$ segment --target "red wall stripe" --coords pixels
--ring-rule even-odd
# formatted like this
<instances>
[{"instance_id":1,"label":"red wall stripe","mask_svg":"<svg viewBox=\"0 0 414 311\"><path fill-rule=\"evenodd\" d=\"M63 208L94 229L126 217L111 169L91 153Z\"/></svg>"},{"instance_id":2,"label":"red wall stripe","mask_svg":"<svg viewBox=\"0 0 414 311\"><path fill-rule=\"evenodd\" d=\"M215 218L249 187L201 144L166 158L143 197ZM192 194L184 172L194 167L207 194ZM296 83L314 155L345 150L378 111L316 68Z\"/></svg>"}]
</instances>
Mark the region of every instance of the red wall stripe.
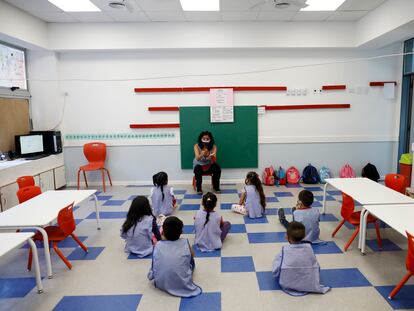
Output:
<instances>
[{"instance_id":1,"label":"red wall stripe","mask_svg":"<svg viewBox=\"0 0 414 311\"><path fill-rule=\"evenodd\" d=\"M148 107L148 111L179 111L179 107Z\"/></svg>"},{"instance_id":2,"label":"red wall stripe","mask_svg":"<svg viewBox=\"0 0 414 311\"><path fill-rule=\"evenodd\" d=\"M178 124L130 124L130 128L133 129L138 129L155 128L178 128L181 126Z\"/></svg>"},{"instance_id":3,"label":"red wall stripe","mask_svg":"<svg viewBox=\"0 0 414 311\"><path fill-rule=\"evenodd\" d=\"M384 86L385 83L394 83L394 85L397 85L397 82L395 81L377 81L373 82L370 82L369 85L373 87L380 86Z\"/></svg>"},{"instance_id":4,"label":"red wall stripe","mask_svg":"<svg viewBox=\"0 0 414 311\"><path fill-rule=\"evenodd\" d=\"M274 106L265 106L266 111L267 110L298 110L317 109L338 109L349 108L352 106L349 104L310 104L308 105L294 105Z\"/></svg>"},{"instance_id":5,"label":"red wall stripe","mask_svg":"<svg viewBox=\"0 0 414 311\"><path fill-rule=\"evenodd\" d=\"M322 85L322 90L342 90L346 89L346 85L324 85L323 87Z\"/></svg>"},{"instance_id":6,"label":"red wall stripe","mask_svg":"<svg viewBox=\"0 0 414 311\"><path fill-rule=\"evenodd\" d=\"M136 88L133 90L137 93L141 93L150 92L154 93L161 92L207 92L211 89L218 88L231 88L235 91L286 91L288 87L284 86L217 86L213 87L185 87L155 88Z\"/></svg>"}]
</instances>

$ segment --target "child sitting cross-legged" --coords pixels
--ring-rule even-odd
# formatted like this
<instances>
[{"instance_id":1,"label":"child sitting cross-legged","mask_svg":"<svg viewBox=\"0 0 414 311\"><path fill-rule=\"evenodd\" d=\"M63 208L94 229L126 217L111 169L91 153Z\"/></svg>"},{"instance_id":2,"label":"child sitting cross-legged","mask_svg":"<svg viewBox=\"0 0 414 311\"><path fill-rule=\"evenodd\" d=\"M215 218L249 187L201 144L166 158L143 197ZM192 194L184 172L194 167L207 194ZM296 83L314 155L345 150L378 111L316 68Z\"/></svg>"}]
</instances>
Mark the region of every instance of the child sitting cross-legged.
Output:
<instances>
[{"instance_id":1,"label":"child sitting cross-legged","mask_svg":"<svg viewBox=\"0 0 414 311\"><path fill-rule=\"evenodd\" d=\"M330 287L324 286L320 284L320 267L317 261L310 243L303 241L305 234L305 228L302 223L294 221L288 224L287 233L287 238L289 245L283 246L281 251L274 260L272 269L273 275L283 291L293 296L301 296L310 293L317 293L324 294L330 290Z\"/></svg>"}]
</instances>

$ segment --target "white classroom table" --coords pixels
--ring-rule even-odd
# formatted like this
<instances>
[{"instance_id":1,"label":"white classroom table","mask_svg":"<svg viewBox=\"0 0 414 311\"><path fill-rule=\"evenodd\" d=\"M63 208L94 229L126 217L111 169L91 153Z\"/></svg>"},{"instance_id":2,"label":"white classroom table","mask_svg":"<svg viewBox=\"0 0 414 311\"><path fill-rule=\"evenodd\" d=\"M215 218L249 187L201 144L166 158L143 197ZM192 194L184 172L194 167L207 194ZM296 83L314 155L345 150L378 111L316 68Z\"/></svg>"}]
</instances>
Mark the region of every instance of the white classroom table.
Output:
<instances>
[{"instance_id":1,"label":"white classroom table","mask_svg":"<svg viewBox=\"0 0 414 311\"><path fill-rule=\"evenodd\" d=\"M414 204L390 204L388 205L368 205L363 207L364 217L363 215L363 220L361 223L361 252L365 254L366 239L367 221L368 215L371 214L380 219L402 235L406 236L405 230L411 233L414 233Z\"/></svg>"},{"instance_id":2,"label":"white classroom table","mask_svg":"<svg viewBox=\"0 0 414 311\"><path fill-rule=\"evenodd\" d=\"M407 196L373 181L367 178L328 178L324 186L323 201L323 215L326 211L326 199L327 187L329 185L347 194L364 206L367 205L392 204L414 204L414 199Z\"/></svg>"},{"instance_id":3,"label":"white classroom table","mask_svg":"<svg viewBox=\"0 0 414 311\"><path fill-rule=\"evenodd\" d=\"M5 211L0 214L0 229L15 229L30 228L38 230L42 234L44 242L44 247L46 262L48 278L52 278L53 277L51 262L48 237L46 232L43 228L56 220L59 212L63 208L74 202L75 205L92 196L95 201L95 208L98 231L100 228L100 223L97 196L95 194L97 190L57 190L55 191L47 191L25 202Z\"/></svg>"},{"instance_id":4,"label":"white classroom table","mask_svg":"<svg viewBox=\"0 0 414 311\"><path fill-rule=\"evenodd\" d=\"M20 232L18 233L0 233L0 257L4 255L10 251L22 245L27 241L31 247L33 258L37 290L39 294L43 292L43 288L41 280L37 248L35 244L32 239L35 233L31 232Z\"/></svg>"}]
</instances>

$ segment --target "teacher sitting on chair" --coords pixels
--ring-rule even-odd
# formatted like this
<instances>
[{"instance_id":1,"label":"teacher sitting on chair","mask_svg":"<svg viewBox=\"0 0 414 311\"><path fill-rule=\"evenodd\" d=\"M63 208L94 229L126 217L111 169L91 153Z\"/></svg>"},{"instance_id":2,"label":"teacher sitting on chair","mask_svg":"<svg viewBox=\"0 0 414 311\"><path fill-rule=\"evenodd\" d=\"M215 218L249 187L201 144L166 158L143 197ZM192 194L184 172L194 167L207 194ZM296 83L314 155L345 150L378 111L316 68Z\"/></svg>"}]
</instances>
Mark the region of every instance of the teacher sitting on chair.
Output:
<instances>
[{"instance_id":1,"label":"teacher sitting on chair","mask_svg":"<svg viewBox=\"0 0 414 311\"><path fill-rule=\"evenodd\" d=\"M196 189L198 194L202 194L202 175L212 175L213 188L216 192L220 192L220 186L221 168L216 162L217 147L216 146L212 134L208 131L202 131L199 136L197 144L194 145L194 149L195 157L193 161L193 165L196 182Z\"/></svg>"}]
</instances>

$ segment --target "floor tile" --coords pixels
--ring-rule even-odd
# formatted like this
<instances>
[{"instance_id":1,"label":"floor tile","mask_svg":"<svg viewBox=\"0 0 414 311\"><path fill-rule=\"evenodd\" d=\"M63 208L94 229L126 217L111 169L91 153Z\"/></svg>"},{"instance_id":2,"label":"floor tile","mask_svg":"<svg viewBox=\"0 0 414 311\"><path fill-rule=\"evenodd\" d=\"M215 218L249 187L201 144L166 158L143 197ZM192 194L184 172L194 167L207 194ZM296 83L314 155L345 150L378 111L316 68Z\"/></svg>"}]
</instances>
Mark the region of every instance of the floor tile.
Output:
<instances>
[{"instance_id":1,"label":"floor tile","mask_svg":"<svg viewBox=\"0 0 414 311\"><path fill-rule=\"evenodd\" d=\"M98 202L99 201L105 201L109 200L114 196L110 195L97 195Z\"/></svg>"},{"instance_id":2,"label":"floor tile","mask_svg":"<svg viewBox=\"0 0 414 311\"><path fill-rule=\"evenodd\" d=\"M333 197L329 195L326 196L326 201L335 201L337 200ZM319 201L323 202L321 201L323 201L323 197L322 195L320 196L314 196L314 200Z\"/></svg>"},{"instance_id":3,"label":"floor tile","mask_svg":"<svg viewBox=\"0 0 414 311\"><path fill-rule=\"evenodd\" d=\"M123 205L126 201L127 200L110 200L106 201L103 205L104 206L119 206Z\"/></svg>"},{"instance_id":4,"label":"floor tile","mask_svg":"<svg viewBox=\"0 0 414 311\"><path fill-rule=\"evenodd\" d=\"M266 216L265 216L258 218L250 218L247 216L243 216L245 224L251 224L264 223L268 223L268 220Z\"/></svg>"},{"instance_id":5,"label":"floor tile","mask_svg":"<svg viewBox=\"0 0 414 311\"><path fill-rule=\"evenodd\" d=\"M222 257L221 260L221 272L253 272L255 271L253 259L251 256L242 256L238 257Z\"/></svg>"},{"instance_id":6,"label":"floor tile","mask_svg":"<svg viewBox=\"0 0 414 311\"><path fill-rule=\"evenodd\" d=\"M290 192L274 192L275 196L278 197L294 197L294 195Z\"/></svg>"},{"instance_id":7,"label":"floor tile","mask_svg":"<svg viewBox=\"0 0 414 311\"><path fill-rule=\"evenodd\" d=\"M225 210L230 210L232 205L236 203L221 203L220 205L220 209Z\"/></svg>"},{"instance_id":8,"label":"floor tile","mask_svg":"<svg viewBox=\"0 0 414 311\"><path fill-rule=\"evenodd\" d=\"M199 204L181 204L179 208L179 209L184 211L185 210L189 211L191 210L195 211L199 210L201 205Z\"/></svg>"},{"instance_id":9,"label":"floor tile","mask_svg":"<svg viewBox=\"0 0 414 311\"><path fill-rule=\"evenodd\" d=\"M64 240L58 243L58 248L75 248L79 246L79 245L73 238L69 236ZM43 242L39 242L41 241L35 243L38 249L40 248L44 248L44 246ZM85 236L78 236L79 240L82 242L83 242L88 238ZM30 248L29 244L25 244L25 245L20 248L30 249L28 248Z\"/></svg>"},{"instance_id":10,"label":"floor tile","mask_svg":"<svg viewBox=\"0 0 414 311\"><path fill-rule=\"evenodd\" d=\"M371 249L372 250L376 252L380 251L401 251L402 249L397 245L390 240L388 239L381 239L382 243L382 249L380 250L378 247L377 240L375 239L371 240L366 240L366 245L370 247Z\"/></svg>"},{"instance_id":11,"label":"floor tile","mask_svg":"<svg viewBox=\"0 0 414 311\"><path fill-rule=\"evenodd\" d=\"M202 258L216 257L220 257L221 255L221 251L220 249L209 252L203 252L195 245L193 245L193 249L195 254L195 257Z\"/></svg>"},{"instance_id":12,"label":"floor tile","mask_svg":"<svg viewBox=\"0 0 414 311\"><path fill-rule=\"evenodd\" d=\"M356 268L347 268L343 269L329 269L321 270L320 275L321 283L326 286L329 286L333 288L352 287L358 287L371 286L371 284L360 271Z\"/></svg>"},{"instance_id":13,"label":"floor tile","mask_svg":"<svg viewBox=\"0 0 414 311\"><path fill-rule=\"evenodd\" d=\"M195 229L194 225L184 225L183 228L183 234L193 234L195 233Z\"/></svg>"},{"instance_id":14,"label":"floor tile","mask_svg":"<svg viewBox=\"0 0 414 311\"><path fill-rule=\"evenodd\" d=\"M221 189L221 193L219 194L236 194L238 193L237 189Z\"/></svg>"},{"instance_id":15,"label":"floor tile","mask_svg":"<svg viewBox=\"0 0 414 311\"><path fill-rule=\"evenodd\" d=\"M318 202L319 201L314 201L312 205L312 207L322 207L323 206L322 203Z\"/></svg>"},{"instance_id":16,"label":"floor tile","mask_svg":"<svg viewBox=\"0 0 414 311\"><path fill-rule=\"evenodd\" d=\"M281 290L280 286L279 285L273 275L271 271L264 271L262 272L256 272L256 276L258 283L260 291L275 290Z\"/></svg>"},{"instance_id":17,"label":"floor tile","mask_svg":"<svg viewBox=\"0 0 414 311\"><path fill-rule=\"evenodd\" d=\"M200 200L202 199L202 195L196 194L185 194L184 197L184 199L200 199Z\"/></svg>"},{"instance_id":18,"label":"floor tile","mask_svg":"<svg viewBox=\"0 0 414 311\"><path fill-rule=\"evenodd\" d=\"M213 292L211 293L203 293L198 296L190 298L181 298L180 306L179 307L179 311L221 311L221 292Z\"/></svg>"},{"instance_id":19,"label":"floor tile","mask_svg":"<svg viewBox=\"0 0 414 311\"><path fill-rule=\"evenodd\" d=\"M122 211L112 212L104 212L100 211L99 214L100 218L103 219L126 219L127 212ZM96 212L94 212L92 213L85 218L87 219L96 219Z\"/></svg>"},{"instance_id":20,"label":"floor tile","mask_svg":"<svg viewBox=\"0 0 414 311\"><path fill-rule=\"evenodd\" d=\"M243 224L232 224L230 231L230 233L234 234L237 233L246 233L246 226Z\"/></svg>"},{"instance_id":21,"label":"floor tile","mask_svg":"<svg viewBox=\"0 0 414 311\"><path fill-rule=\"evenodd\" d=\"M281 243L286 242L286 232L262 232L260 233L247 233L248 237L249 243Z\"/></svg>"},{"instance_id":22,"label":"floor tile","mask_svg":"<svg viewBox=\"0 0 414 311\"><path fill-rule=\"evenodd\" d=\"M324 190L320 187L314 186L304 186L304 187L306 190L314 192L322 191Z\"/></svg>"},{"instance_id":23,"label":"floor tile","mask_svg":"<svg viewBox=\"0 0 414 311\"><path fill-rule=\"evenodd\" d=\"M276 197L266 197L266 203L274 203L279 202L278 198Z\"/></svg>"},{"instance_id":24,"label":"floor tile","mask_svg":"<svg viewBox=\"0 0 414 311\"><path fill-rule=\"evenodd\" d=\"M80 311L110 311L114 310L131 311L135 311L139 305L142 295L101 295L97 296L64 296L59 302L53 310L54 311L71 311L75 310Z\"/></svg>"},{"instance_id":25,"label":"floor tile","mask_svg":"<svg viewBox=\"0 0 414 311\"><path fill-rule=\"evenodd\" d=\"M338 222L339 220L335 215L331 214L320 214L320 221L323 222Z\"/></svg>"},{"instance_id":26,"label":"floor tile","mask_svg":"<svg viewBox=\"0 0 414 311\"><path fill-rule=\"evenodd\" d=\"M390 305L394 310L403 309L410 309L414 308L414 285L405 285L397 294L392 300L388 299L389 295L394 288L396 284L392 286L379 286L375 287L379 294L384 297L384 298Z\"/></svg>"},{"instance_id":27,"label":"floor tile","mask_svg":"<svg viewBox=\"0 0 414 311\"><path fill-rule=\"evenodd\" d=\"M286 184L286 186L284 187L289 188L301 188L303 187L299 184Z\"/></svg>"},{"instance_id":28,"label":"floor tile","mask_svg":"<svg viewBox=\"0 0 414 311\"><path fill-rule=\"evenodd\" d=\"M101 253L104 249L104 247L87 247L88 249L88 253L86 253L81 247L77 247L67 258L69 261L74 260L96 260L96 259Z\"/></svg>"},{"instance_id":29,"label":"floor tile","mask_svg":"<svg viewBox=\"0 0 414 311\"><path fill-rule=\"evenodd\" d=\"M331 241L327 241L326 243L320 244L312 244L312 247L315 254L340 254L343 252L342 251L335 242Z\"/></svg>"},{"instance_id":30,"label":"floor tile","mask_svg":"<svg viewBox=\"0 0 414 311\"><path fill-rule=\"evenodd\" d=\"M188 191L186 190L184 190L174 189L174 194L177 195L184 194Z\"/></svg>"},{"instance_id":31,"label":"floor tile","mask_svg":"<svg viewBox=\"0 0 414 311\"><path fill-rule=\"evenodd\" d=\"M268 215L277 215L278 209L276 208L266 208L265 212L267 216Z\"/></svg>"},{"instance_id":32,"label":"floor tile","mask_svg":"<svg viewBox=\"0 0 414 311\"><path fill-rule=\"evenodd\" d=\"M23 297L27 295L36 285L35 278L31 277L26 277L24 278L0 278L0 298L14 298Z\"/></svg>"}]
</instances>

